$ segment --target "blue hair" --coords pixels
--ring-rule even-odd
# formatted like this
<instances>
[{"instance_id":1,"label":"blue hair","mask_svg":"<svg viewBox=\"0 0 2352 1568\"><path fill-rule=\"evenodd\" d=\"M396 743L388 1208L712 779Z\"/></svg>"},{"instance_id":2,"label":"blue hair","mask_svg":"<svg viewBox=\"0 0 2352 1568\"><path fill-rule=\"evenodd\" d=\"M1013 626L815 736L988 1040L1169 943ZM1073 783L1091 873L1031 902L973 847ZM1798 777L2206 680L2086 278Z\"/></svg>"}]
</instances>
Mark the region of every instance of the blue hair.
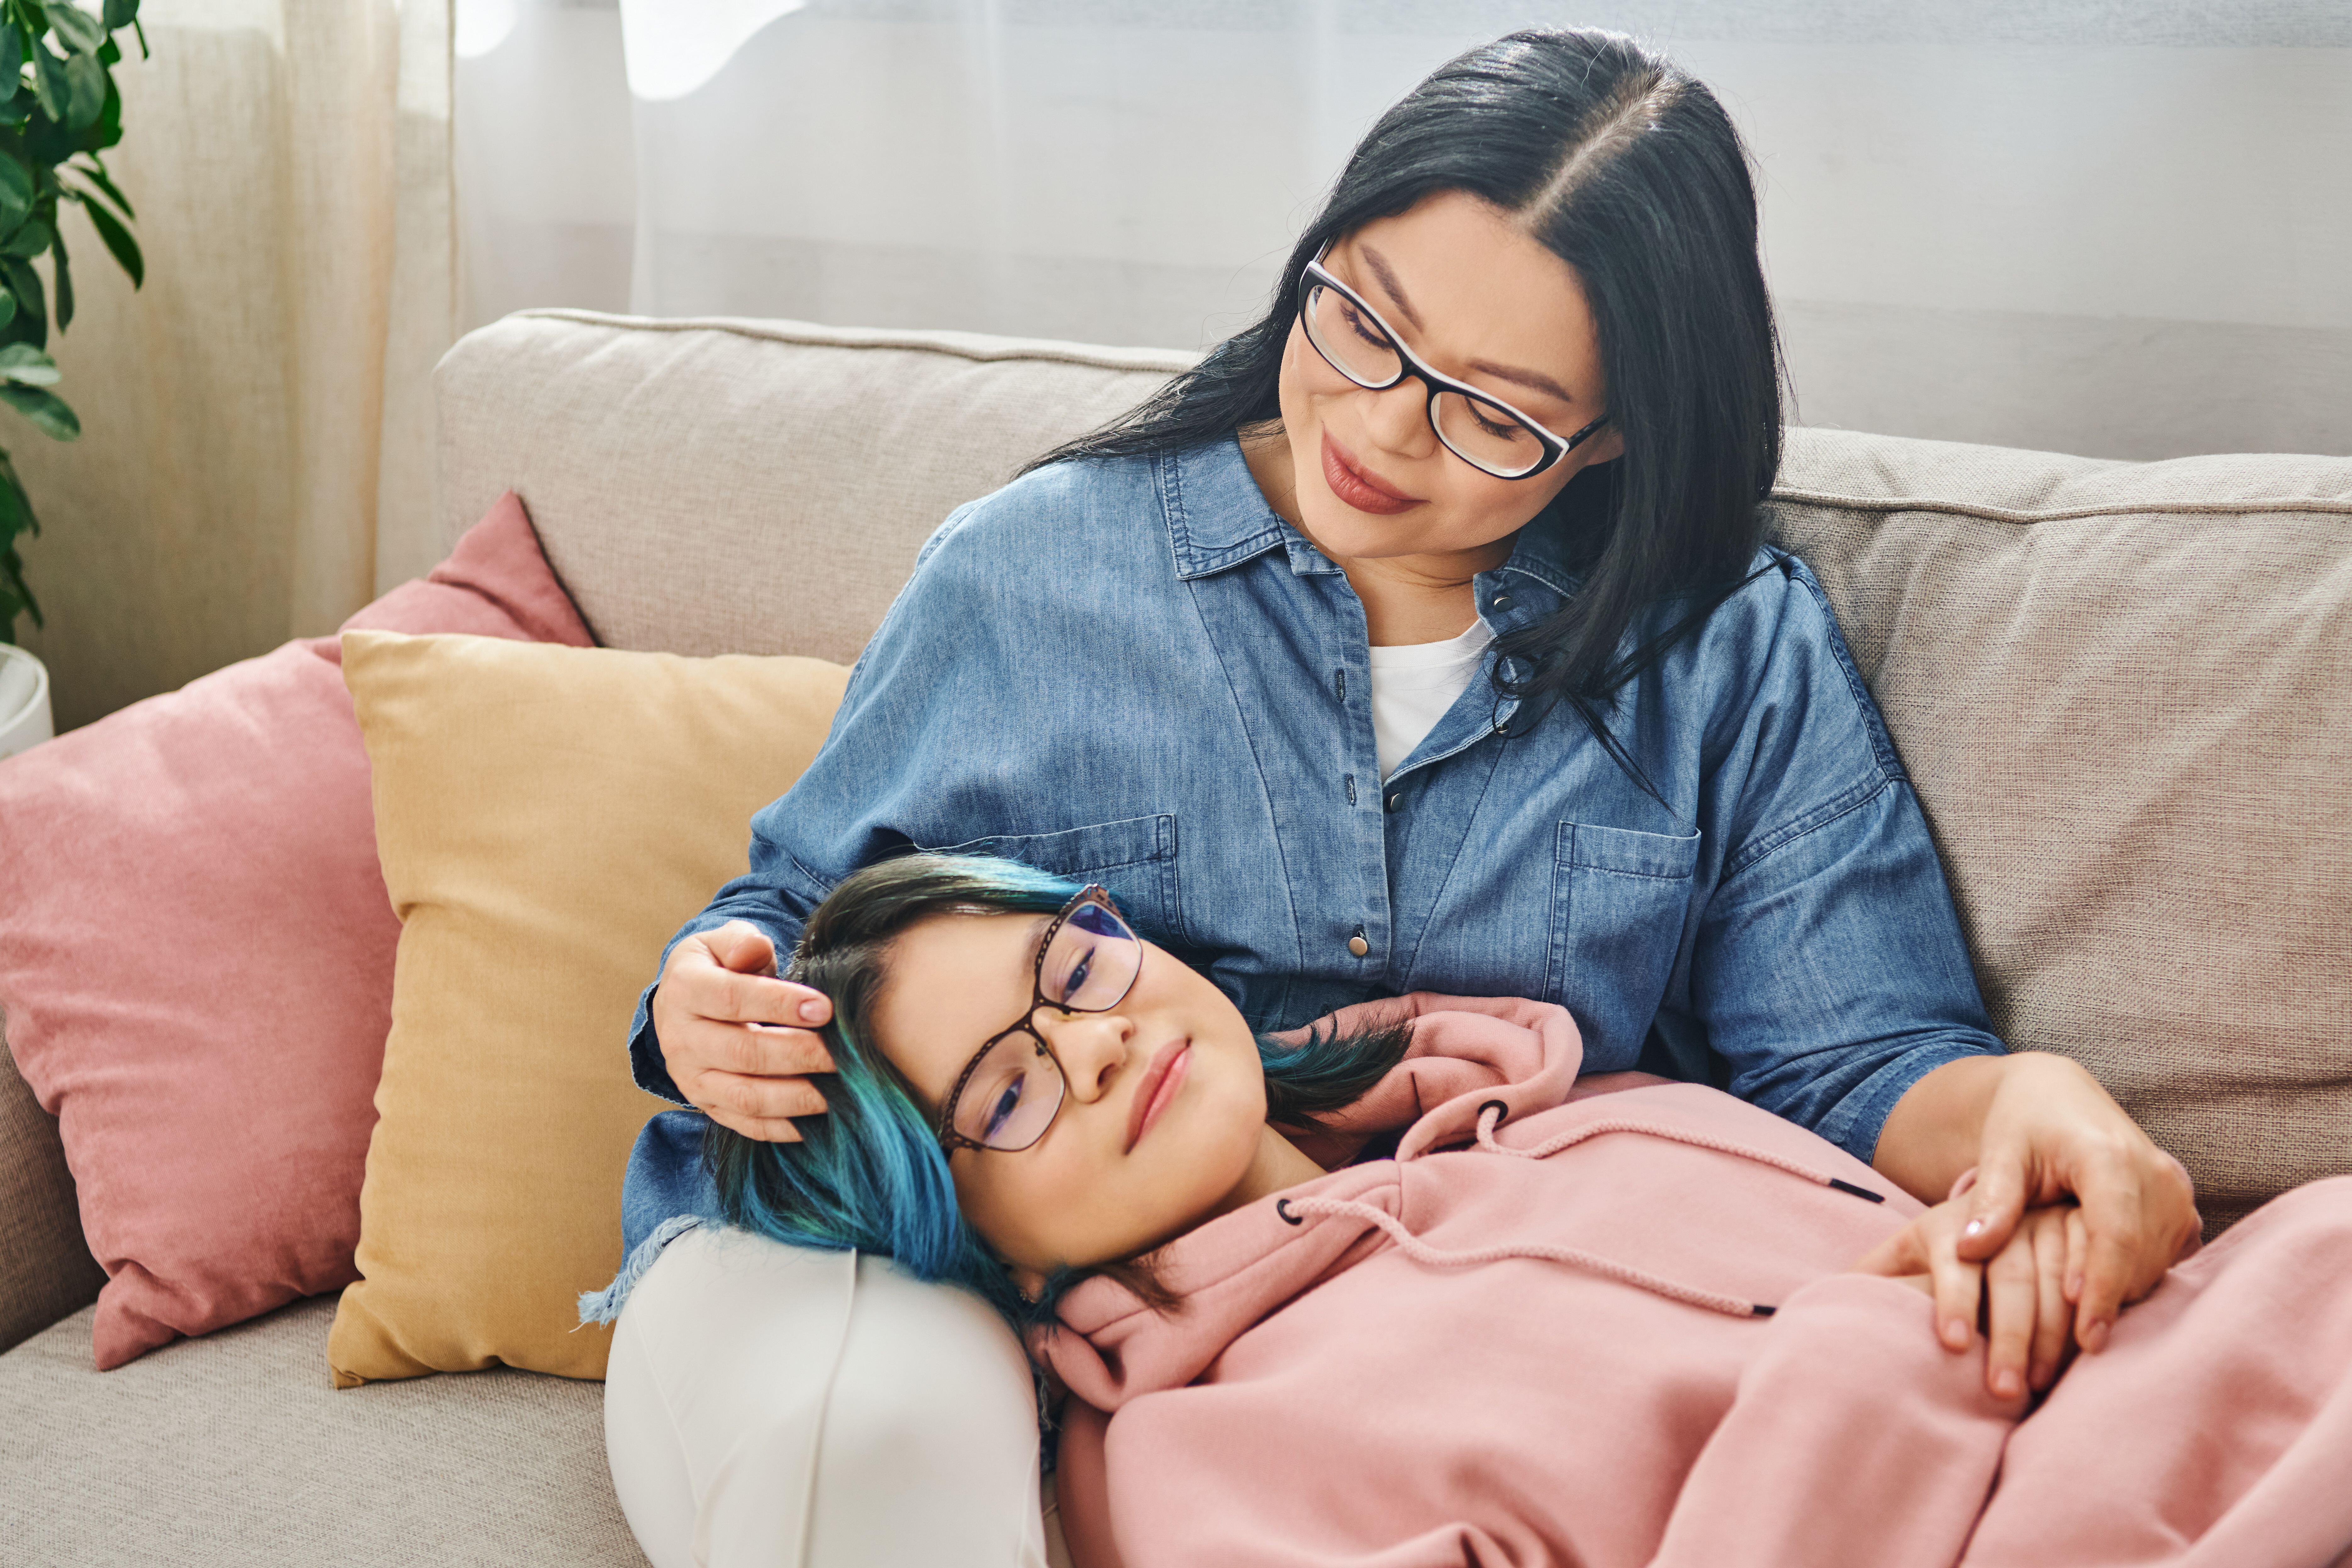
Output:
<instances>
[{"instance_id":1,"label":"blue hair","mask_svg":"<svg viewBox=\"0 0 2352 1568\"><path fill-rule=\"evenodd\" d=\"M898 935L935 915L1056 912L1081 890L1077 885L1006 858L918 853L877 863L845 878L811 915L794 954L788 977L827 994L835 1014L821 1034L835 1062L824 1114L795 1119L799 1142L760 1142L710 1123L703 1142L723 1223L793 1245L829 1250L855 1249L890 1258L919 1279L963 1286L988 1302L1017 1328L1049 1319L1055 1301L1087 1272L1111 1272L1157 1303L1166 1300L1147 1270L1129 1265L1058 1274L1036 1300L1023 1296L1005 1264L964 1220L935 1129L898 1069L870 1041L871 1011ZM1360 1097L1402 1057L1408 1031L1401 1026L1361 1035L1318 1031L1298 1043L1259 1038L1271 1121L1297 1128Z\"/></svg>"}]
</instances>

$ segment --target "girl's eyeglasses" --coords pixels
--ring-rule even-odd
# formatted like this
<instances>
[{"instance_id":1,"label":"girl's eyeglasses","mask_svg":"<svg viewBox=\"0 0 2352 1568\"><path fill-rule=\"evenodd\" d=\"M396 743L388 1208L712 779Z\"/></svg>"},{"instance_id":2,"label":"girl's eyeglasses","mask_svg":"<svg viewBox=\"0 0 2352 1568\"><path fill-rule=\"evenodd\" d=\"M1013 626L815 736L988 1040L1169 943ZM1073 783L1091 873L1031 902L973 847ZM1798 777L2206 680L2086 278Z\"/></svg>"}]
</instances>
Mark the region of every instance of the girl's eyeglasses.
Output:
<instances>
[{"instance_id":1,"label":"girl's eyeglasses","mask_svg":"<svg viewBox=\"0 0 2352 1568\"><path fill-rule=\"evenodd\" d=\"M1019 1020L987 1041L965 1066L946 1100L936 1129L943 1151L964 1147L1014 1152L1029 1148L1042 1138L1063 1103L1067 1082L1060 1064L1033 1022L1037 1008L1050 1005L1066 1014L1108 1012L1125 998L1139 974L1144 947L1100 885L1089 885L1063 908L1041 936L1033 975L1033 999Z\"/></svg>"}]
</instances>

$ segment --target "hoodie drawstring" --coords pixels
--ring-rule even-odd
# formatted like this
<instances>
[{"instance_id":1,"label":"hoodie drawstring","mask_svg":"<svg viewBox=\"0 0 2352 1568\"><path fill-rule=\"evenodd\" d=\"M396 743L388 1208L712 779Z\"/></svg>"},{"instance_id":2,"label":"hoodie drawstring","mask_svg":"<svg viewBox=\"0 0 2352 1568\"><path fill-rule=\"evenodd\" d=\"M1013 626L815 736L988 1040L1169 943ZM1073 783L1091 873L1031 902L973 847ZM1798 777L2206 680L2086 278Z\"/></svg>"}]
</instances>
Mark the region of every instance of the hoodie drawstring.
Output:
<instances>
[{"instance_id":1,"label":"hoodie drawstring","mask_svg":"<svg viewBox=\"0 0 2352 1568\"><path fill-rule=\"evenodd\" d=\"M1465 1251L1450 1251L1429 1246L1383 1209L1360 1201L1308 1197L1277 1199L1277 1214L1291 1224L1301 1224L1292 1214L1349 1215L1377 1226L1390 1236L1400 1250L1421 1263L1435 1267L1462 1267L1520 1258L1564 1264L1694 1306L1736 1317L1769 1317L1776 1309L1730 1295L1685 1285L1639 1268L1578 1249L1536 1245L1503 1245Z\"/></svg>"},{"instance_id":2,"label":"hoodie drawstring","mask_svg":"<svg viewBox=\"0 0 2352 1568\"><path fill-rule=\"evenodd\" d=\"M1593 1121L1557 1135L1533 1147L1523 1149L1503 1146L1492 1136L1507 1111L1501 1101L1490 1100L1481 1107L1476 1128L1476 1144L1486 1152L1523 1158L1543 1158L1597 1135L1612 1132L1639 1133L1730 1155L1779 1169L1813 1184L1841 1191L1874 1203L1884 1203L1885 1195L1840 1179L1795 1160L1766 1151L1678 1128L1622 1118Z\"/></svg>"},{"instance_id":3,"label":"hoodie drawstring","mask_svg":"<svg viewBox=\"0 0 2352 1568\"><path fill-rule=\"evenodd\" d=\"M1276 1215L1290 1225L1304 1225L1304 1215L1348 1215L1384 1231L1404 1255L1431 1267L1463 1267L1517 1258L1559 1263L1699 1308L1736 1317L1770 1318L1776 1308L1725 1293L1686 1285L1627 1264L1574 1248L1538 1245L1502 1245L1465 1251L1451 1251L1428 1245L1384 1209L1358 1200L1287 1196L1276 1199ZM1490 1100L1480 1108L1475 1131L1476 1146L1485 1152L1528 1159L1540 1159L1603 1133L1622 1132L1651 1136L1750 1161L1873 1203L1884 1203L1885 1195L1771 1152L1666 1125L1624 1118L1590 1121L1526 1149L1507 1147L1497 1142L1493 1132L1508 1110L1501 1100Z\"/></svg>"}]
</instances>

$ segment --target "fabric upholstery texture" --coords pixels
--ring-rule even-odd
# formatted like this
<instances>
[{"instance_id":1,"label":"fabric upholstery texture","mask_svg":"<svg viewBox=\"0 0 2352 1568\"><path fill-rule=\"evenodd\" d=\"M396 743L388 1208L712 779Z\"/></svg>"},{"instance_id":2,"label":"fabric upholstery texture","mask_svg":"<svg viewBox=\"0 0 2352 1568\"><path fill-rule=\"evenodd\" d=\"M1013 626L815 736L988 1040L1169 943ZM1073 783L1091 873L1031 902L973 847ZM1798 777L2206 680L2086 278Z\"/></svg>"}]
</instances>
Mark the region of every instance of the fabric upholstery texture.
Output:
<instances>
[{"instance_id":1,"label":"fabric upholstery texture","mask_svg":"<svg viewBox=\"0 0 2352 1568\"><path fill-rule=\"evenodd\" d=\"M111 1368L178 1335L201 1333L352 1279L359 1185L389 1004L396 927L375 863L365 757L331 642L296 643L223 669L0 763L0 1002L17 1068L58 1125L89 1247L109 1275L94 1316L96 1363ZM353 624L586 642L587 632L547 567L519 501L507 495L429 578L404 584L353 616Z\"/></svg>"},{"instance_id":2,"label":"fabric upholstery texture","mask_svg":"<svg viewBox=\"0 0 2352 1568\"><path fill-rule=\"evenodd\" d=\"M15 1564L123 1568L645 1568L613 1493L602 1442L601 1387L510 1371L338 1393L320 1368L334 1301L308 1300L199 1341L171 1345L116 1373L96 1373L88 1362L91 1312L76 1314L0 1358L0 1403L9 1440L0 1446L0 1559Z\"/></svg>"},{"instance_id":3,"label":"fabric upholstery texture","mask_svg":"<svg viewBox=\"0 0 2352 1568\"><path fill-rule=\"evenodd\" d=\"M576 311L527 311L465 338L436 372L442 429L438 512L444 527L512 485L534 508L571 521L549 558L566 584L593 584L580 604L601 645L692 654L799 654L853 662L910 570L919 546L955 506L998 488L1029 458L1139 403L1194 355L940 332L866 331L788 321L632 320Z\"/></svg>"},{"instance_id":4,"label":"fabric upholstery texture","mask_svg":"<svg viewBox=\"0 0 2352 1568\"><path fill-rule=\"evenodd\" d=\"M377 847L401 928L392 1016L361 1203L360 1281L343 1293L329 1351L339 1384L503 1363L590 1379L603 1376L611 1331L577 1325L576 1296L608 1284L621 1262L620 1190L627 1155L642 1123L665 1103L634 1087L625 1046L636 999L670 933L744 864L750 815L788 787L818 748L849 672L805 658L714 658L533 647L488 639L350 633L343 665L373 766Z\"/></svg>"},{"instance_id":5,"label":"fabric upholstery texture","mask_svg":"<svg viewBox=\"0 0 2352 1568\"><path fill-rule=\"evenodd\" d=\"M94 1300L107 1278L83 1241L74 1187L55 1119L43 1110L0 1041L0 1352Z\"/></svg>"},{"instance_id":6,"label":"fabric upholstery texture","mask_svg":"<svg viewBox=\"0 0 2352 1568\"><path fill-rule=\"evenodd\" d=\"M1994 1025L2012 1047L2052 1049L2083 1061L2196 1177L2210 1232L2286 1187L2352 1167L2352 459L2289 456L2226 456L2135 464L1823 431L1797 430L1773 504L1779 537L1814 566L1916 785L1943 856Z\"/></svg>"}]
</instances>

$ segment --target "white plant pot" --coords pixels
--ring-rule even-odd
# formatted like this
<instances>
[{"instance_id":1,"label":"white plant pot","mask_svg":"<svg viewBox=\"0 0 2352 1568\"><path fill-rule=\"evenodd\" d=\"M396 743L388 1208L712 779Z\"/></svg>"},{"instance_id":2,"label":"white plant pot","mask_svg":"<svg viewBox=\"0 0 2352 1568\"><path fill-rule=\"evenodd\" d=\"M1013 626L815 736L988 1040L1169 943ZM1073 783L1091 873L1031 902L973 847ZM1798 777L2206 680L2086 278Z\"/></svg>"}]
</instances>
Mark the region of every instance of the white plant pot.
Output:
<instances>
[{"instance_id":1,"label":"white plant pot","mask_svg":"<svg viewBox=\"0 0 2352 1568\"><path fill-rule=\"evenodd\" d=\"M20 752L51 738L54 734L47 673L44 665L30 653L14 645L0 644L0 759Z\"/></svg>"}]
</instances>

